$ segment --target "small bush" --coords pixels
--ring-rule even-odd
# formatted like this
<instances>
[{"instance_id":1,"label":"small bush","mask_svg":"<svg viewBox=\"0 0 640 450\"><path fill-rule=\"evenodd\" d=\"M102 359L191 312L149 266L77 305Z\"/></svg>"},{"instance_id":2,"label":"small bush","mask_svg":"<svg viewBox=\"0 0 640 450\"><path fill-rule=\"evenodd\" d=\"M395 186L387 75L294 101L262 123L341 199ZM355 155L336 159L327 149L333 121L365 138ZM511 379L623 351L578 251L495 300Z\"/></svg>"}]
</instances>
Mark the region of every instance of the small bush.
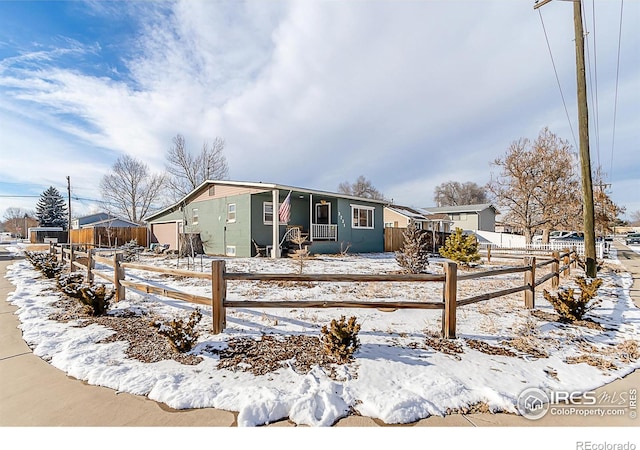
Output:
<instances>
[{"instance_id":1,"label":"small bush","mask_svg":"<svg viewBox=\"0 0 640 450\"><path fill-rule=\"evenodd\" d=\"M480 257L478 249L478 243L475 237L471 235L464 235L462 228L456 228L455 232L446 239L444 246L438 251L443 257L448 258L458 263L469 266L471 262L479 261Z\"/></svg>"},{"instance_id":2,"label":"small bush","mask_svg":"<svg viewBox=\"0 0 640 450\"><path fill-rule=\"evenodd\" d=\"M138 254L141 248L137 243L137 240L134 239L123 245L118 248L123 251L123 255L122 260L125 262L132 262L137 260Z\"/></svg>"},{"instance_id":3,"label":"small bush","mask_svg":"<svg viewBox=\"0 0 640 450\"><path fill-rule=\"evenodd\" d=\"M191 350L197 341L199 334L195 329L202 318L202 314L199 309L195 309L190 315L186 323L182 319L172 320L167 323L156 321L151 324L158 328L160 334L169 338L171 344L174 349L181 353L187 352Z\"/></svg>"},{"instance_id":4,"label":"small bush","mask_svg":"<svg viewBox=\"0 0 640 450\"><path fill-rule=\"evenodd\" d=\"M356 323L356 317L351 317L347 322L344 315L338 321L332 320L329 327L323 326L321 332L322 332L321 339L325 353L331 356L340 363L345 363L352 359L355 351L361 346L357 335L360 330L360 325Z\"/></svg>"},{"instance_id":5,"label":"small bush","mask_svg":"<svg viewBox=\"0 0 640 450\"><path fill-rule=\"evenodd\" d=\"M77 272L66 274L59 274L56 278L56 282L58 287L62 292L71 297L76 298L82 298L82 294L81 289L84 285L84 274Z\"/></svg>"},{"instance_id":6,"label":"small bush","mask_svg":"<svg viewBox=\"0 0 640 450\"><path fill-rule=\"evenodd\" d=\"M83 285L80 289L81 295L80 300L87 308L89 314L96 316L104 315L108 309L110 300L113 296L115 292L113 289L107 290L103 284L96 285Z\"/></svg>"},{"instance_id":7,"label":"small bush","mask_svg":"<svg viewBox=\"0 0 640 450\"><path fill-rule=\"evenodd\" d=\"M582 319L585 314L597 306L602 301L595 298L597 294L597 290L602 283L601 279L593 279L589 284L584 277L577 277L576 281L580 289L580 296L575 299L575 291L572 287L565 290L559 290L557 295L553 296L546 290L542 291L545 299L550 302L556 312L560 317L561 322L571 323Z\"/></svg>"},{"instance_id":8,"label":"small bush","mask_svg":"<svg viewBox=\"0 0 640 450\"><path fill-rule=\"evenodd\" d=\"M47 278L55 278L62 270L65 264L58 262L58 261L55 255L43 252L25 252L25 256L37 270L41 271Z\"/></svg>"}]
</instances>

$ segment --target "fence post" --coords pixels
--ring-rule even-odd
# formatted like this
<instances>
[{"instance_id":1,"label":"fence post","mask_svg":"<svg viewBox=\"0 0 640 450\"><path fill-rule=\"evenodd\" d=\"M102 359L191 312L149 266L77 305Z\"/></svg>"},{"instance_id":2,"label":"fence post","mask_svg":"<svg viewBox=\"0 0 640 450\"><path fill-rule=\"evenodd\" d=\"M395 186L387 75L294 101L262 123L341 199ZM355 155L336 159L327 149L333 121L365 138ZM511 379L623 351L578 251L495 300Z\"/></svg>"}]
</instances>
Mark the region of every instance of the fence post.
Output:
<instances>
[{"instance_id":1,"label":"fence post","mask_svg":"<svg viewBox=\"0 0 640 450\"><path fill-rule=\"evenodd\" d=\"M491 261L491 244L488 244L487 247L487 262L490 263Z\"/></svg>"},{"instance_id":2,"label":"fence post","mask_svg":"<svg viewBox=\"0 0 640 450\"><path fill-rule=\"evenodd\" d=\"M570 275L570 262L571 264L570 257L570 252L569 248L567 248L563 250L565 255L563 259L563 263L566 268L563 272L563 276L566 277Z\"/></svg>"},{"instance_id":3,"label":"fence post","mask_svg":"<svg viewBox=\"0 0 640 450\"><path fill-rule=\"evenodd\" d=\"M574 269L578 267L578 258L577 247L576 249L575 245L571 251L571 255L573 256L571 263L572 268L574 268Z\"/></svg>"},{"instance_id":4,"label":"fence post","mask_svg":"<svg viewBox=\"0 0 640 450\"><path fill-rule=\"evenodd\" d=\"M93 257L94 250L92 249L87 249L87 273L86 277L88 284L92 284L94 279L93 274L93 270L95 267L95 265Z\"/></svg>"},{"instance_id":5,"label":"fence post","mask_svg":"<svg viewBox=\"0 0 640 450\"><path fill-rule=\"evenodd\" d=\"M456 317L457 295L457 264L452 262L448 262L444 264L445 281L444 288L444 306L442 318L442 334L445 339L456 339Z\"/></svg>"},{"instance_id":6,"label":"fence post","mask_svg":"<svg viewBox=\"0 0 640 450\"><path fill-rule=\"evenodd\" d=\"M74 264L74 250L73 243L70 247L69 260L69 273L71 273L73 272Z\"/></svg>"},{"instance_id":7,"label":"fence post","mask_svg":"<svg viewBox=\"0 0 640 450\"><path fill-rule=\"evenodd\" d=\"M558 251L555 251L552 253L553 261L551 268L553 274L554 272L554 276L552 279L552 289L558 289L559 285L559 260L560 256Z\"/></svg>"},{"instance_id":8,"label":"fence post","mask_svg":"<svg viewBox=\"0 0 640 450\"><path fill-rule=\"evenodd\" d=\"M224 306L224 302L226 298L226 281L224 277L225 271L225 260L214 260L211 267L212 291L212 318L213 322L212 327L212 334L220 334L226 327L226 309Z\"/></svg>"},{"instance_id":9,"label":"fence post","mask_svg":"<svg viewBox=\"0 0 640 450\"><path fill-rule=\"evenodd\" d=\"M116 252L113 257L114 273L115 302L125 299L125 287L121 285L120 280L124 279L125 276L124 269L121 265L122 257L122 253Z\"/></svg>"},{"instance_id":10,"label":"fence post","mask_svg":"<svg viewBox=\"0 0 640 450\"><path fill-rule=\"evenodd\" d=\"M529 287L524 292L524 302L527 309L535 309L535 273L536 257L525 257L524 264L531 267L525 273L524 284Z\"/></svg>"}]
</instances>

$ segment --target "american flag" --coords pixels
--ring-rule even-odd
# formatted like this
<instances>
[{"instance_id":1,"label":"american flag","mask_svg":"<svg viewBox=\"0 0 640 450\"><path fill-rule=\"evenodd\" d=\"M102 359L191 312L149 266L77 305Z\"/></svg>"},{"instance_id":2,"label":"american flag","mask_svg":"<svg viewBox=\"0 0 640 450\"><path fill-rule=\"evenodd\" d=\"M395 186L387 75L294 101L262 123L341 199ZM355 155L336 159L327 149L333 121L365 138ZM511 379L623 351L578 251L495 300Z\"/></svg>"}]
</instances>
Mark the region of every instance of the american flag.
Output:
<instances>
[{"instance_id":1,"label":"american flag","mask_svg":"<svg viewBox=\"0 0 640 450\"><path fill-rule=\"evenodd\" d=\"M289 193L282 204L280 205L279 210L279 221L283 223L288 223L290 219L291 206L290 202L291 190Z\"/></svg>"}]
</instances>

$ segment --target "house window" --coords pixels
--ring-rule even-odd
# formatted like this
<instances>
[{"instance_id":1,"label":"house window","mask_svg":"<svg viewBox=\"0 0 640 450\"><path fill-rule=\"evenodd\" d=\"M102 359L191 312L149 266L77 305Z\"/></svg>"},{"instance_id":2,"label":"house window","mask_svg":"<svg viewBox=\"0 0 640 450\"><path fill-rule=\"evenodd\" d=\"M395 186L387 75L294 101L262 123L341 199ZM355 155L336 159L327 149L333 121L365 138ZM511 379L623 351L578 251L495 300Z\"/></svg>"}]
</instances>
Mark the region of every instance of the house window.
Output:
<instances>
[{"instance_id":1,"label":"house window","mask_svg":"<svg viewBox=\"0 0 640 450\"><path fill-rule=\"evenodd\" d=\"M226 250L225 252L226 256L236 256L236 246L234 246L228 245L227 247L226 245Z\"/></svg>"},{"instance_id":2,"label":"house window","mask_svg":"<svg viewBox=\"0 0 640 450\"><path fill-rule=\"evenodd\" d=\"M199 220L199 217L198 208L194 208L192 211L192 225L197 225Z\"/></svg>"},{"instance_id":3,"label":"house window","mask_svg":"<svg viewBox=\"0 0 640 450\"><path fill-rule=\"evenodd\" d=\"M266 225L271 225L273 222L273 203L271 202L263 202L263 223Z\"/></svg>"},{"instance_id":4,"label":"house window","mask_svg":"<svg viewBox=\"0 0 640 450\"><path fill-rule=\"evenodd\" d=\"M215 185L213 185L209 187L208 191L208 195L211 196L215 196Z\"/></svg>"},{"instance_id":5,"label":"house window","mask_svg":"<svg viewBox=\"0 0 640 450\"><path fill-rule=\"evenodd\" d=\"M374 229L374 208L370 207L360 206L356 205L352 205L352 228L369 229Z\"/></svg>"},{"instance_id":6,"label":"house window","mask_svg":"<svg viewBox=\"0 0 640 450\"><path fill-rule=\"evenodd\" d=\"M235 203L231 203L227 205L227 222L235 222L236 220L236 205Z\"/></svg>"},{"instance_id":7,"label":"house window","mask_svg":"<svg viewBox=\"0 0 640 450\"><path fill-rule=\"evenodd\" d=\"M393 228L394 226L394 222L385 222L384 225L385 228Z\"/></svg>"},{"instance_id":8,"label":"house window","mask_svg":"<svg viewBox=\"0 0 640 450\"><path fill-rule=\"evenodd\" d=\"M454 220L461 220L460 214L451 214L451 219Z\"/></svg>"}]
</instances>

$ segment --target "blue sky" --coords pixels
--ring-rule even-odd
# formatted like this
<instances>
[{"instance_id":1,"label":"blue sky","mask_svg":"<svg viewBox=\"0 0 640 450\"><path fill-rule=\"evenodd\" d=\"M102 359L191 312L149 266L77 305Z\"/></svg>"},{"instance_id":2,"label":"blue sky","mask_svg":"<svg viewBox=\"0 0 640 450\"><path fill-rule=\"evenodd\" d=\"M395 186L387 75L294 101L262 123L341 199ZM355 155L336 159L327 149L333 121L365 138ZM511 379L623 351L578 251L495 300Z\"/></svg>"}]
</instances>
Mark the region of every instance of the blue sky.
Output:
<instances>
[{"instance_id":1,"label":"blue sky","mask_svg":"<svg viewBox=\"0 0 640 450\"><path fill-rule=\"evenodd\" d=\"M73 212L81 215L101 208L99 182L120 155L127 154L146 163L154 173L164 170L165 156L174 135L181 133L194 153L217 136L226 139L225 153L233 180L274 182L330 191L362 174L394 202L419 207L433 205L433 187L450 180L485 184L496 170L490 163L505 153L510 143L524 137L534 140L544 126L578 148L572 8L570 2L556 0L535 11L530 0L440 1L215 1L191 0L170 2L0 1L0 216L9 206L33 210L40 194L52 184L66 195L66 176L71 176ZM611 197L629 212L640 210L640 161L640 34L640 1L583 0L589 68L592 165L601 165L611 186ZM545 29L562 91L561 96L546 40Z\"/></svg>"}]
</instances>

